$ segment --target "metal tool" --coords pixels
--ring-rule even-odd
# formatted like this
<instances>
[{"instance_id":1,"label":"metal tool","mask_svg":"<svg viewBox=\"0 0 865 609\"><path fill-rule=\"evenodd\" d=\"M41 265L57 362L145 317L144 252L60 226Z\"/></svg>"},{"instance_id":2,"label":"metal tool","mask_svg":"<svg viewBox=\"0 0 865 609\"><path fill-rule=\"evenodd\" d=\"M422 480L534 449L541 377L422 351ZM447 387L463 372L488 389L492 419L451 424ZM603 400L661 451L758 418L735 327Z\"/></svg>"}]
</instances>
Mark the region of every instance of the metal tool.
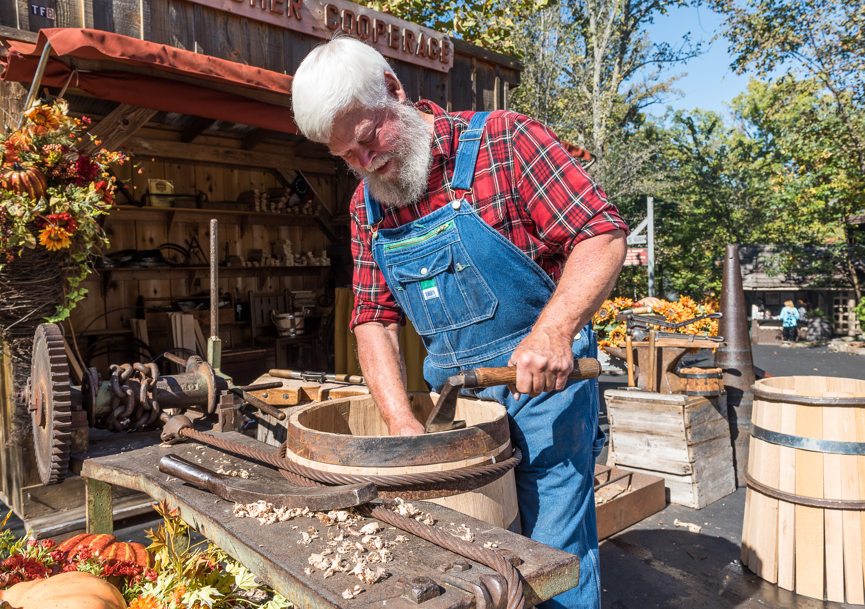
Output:
<instances>
[{"instance_id":1,"label":"metal tool","mask_svg":"<svg viewBox=\"0 0 865 609\"><path fill-rule=\"evenodd\" d=\"M282 378L325 383L329 382L334 383L354 384L365 385L365 380L361 375L335 374L322 372L304 371L281 369L271 369L267 375L277 378Z\"/></svg>"},{"instance_id":2,"label":"metal tool","mask_svg":"<svg viewBox=\"0 0 865 609\"><path fill-rule=\"evenodd\" d=\"M449 378L445 384L436 403L425 424L425 433L432 433L452 430L465 427L465 421L454 421L457 401L460 391L466 389L483 388L516 383L517 367L502 367L500 368L479 368L462 372ZM597 378L602 370L600 364L596 358L583 358L574 361L574 371L568 376L568 380L583 380Z\"/></svg>"},{"instance_id":3,"label":"metal tool","mask_svg":"<svg viewBox=\"0 0 865 609\"><path fill-rule=\"evenodd\" d=\"M294 508L307 508L313 511L326 511L356 506L369 502L378 496L375 485L371 483L340 486L306 487L286 485L281 488L288 488L292 490L281 492L274 492L271 486L258 481L216 473L172 454L161 457L158 467L159 471L178 478L208 491L225 500L245 504L264 501L277 507Z\"/></svg>"}]
</instances>

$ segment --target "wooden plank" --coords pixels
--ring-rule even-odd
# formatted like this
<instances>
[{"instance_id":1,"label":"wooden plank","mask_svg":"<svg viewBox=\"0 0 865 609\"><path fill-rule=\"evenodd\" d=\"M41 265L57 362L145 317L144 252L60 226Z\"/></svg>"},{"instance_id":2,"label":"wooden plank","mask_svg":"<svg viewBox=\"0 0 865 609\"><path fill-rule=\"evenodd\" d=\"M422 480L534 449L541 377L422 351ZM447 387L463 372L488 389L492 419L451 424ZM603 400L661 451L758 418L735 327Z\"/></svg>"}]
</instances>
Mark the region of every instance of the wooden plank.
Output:
<instances>
[{"instance_id":1,"label":"wooden plank","mask_svg":"<svg viewBox=\"0 0 865 609\"><path fill-rule=\"evenodd\" d=\"M196 189L204 192L207 196L209 201L222 201L226 200L223 181L223 173L222 168L203 164L195 164Z\"/></svg>"},{"instance_id":2,"label":"wooden plank","mask_svg":"<svg viewBox=\"0 0 865 609\"><path fill-rule=\"evenodd\" d=\"M797 505L795 509L796 565L796 593L815 598L824 598L824 528L823 509ZM823 455L819 453L797 450L796 459L796 494L808 497L823 498ZM821 408L797 405L796 435L803 437L823 438L823 421Z\"/></svg>"},{"instance_id":3,"label":"wooden plank","mask_svg":"<svg viewBox=\"0 0 865 609\"><path fill-rule=\"evenodd\" d=\"M0 0L0 26L2 26L9 29L18 28L18 17L17 4L16 0Z\"/></svg>"},{"instance_id":4,"label":"wooden plank","mask_svg":"<svg viewBox=\"0 0 865 609\"><path fill-rule=\"evenodd\" d=\"M795 583L795 532L794 528L795 518L795 505L785 501L779 501L778 544L779 563L778 570L778 584L781 588L792 591ZM789 493L795 493L796 470L796 450L789 447L781 447L779 461L780 468L779 483L779 490ZM789 435L796 435L796 417L797 409L795 404L785 403L781 405L782 415L780 432ZM792 389L780 389L785 393L794 393Z\"/></svg>"},{"instance_id":5,"label":"wooden plank","mask_svg":"<svg viewBox=\"0 0 865 609\"><path fill-rule=\"evenodd\" d=\"M188 144L136 137L128 139L128 146L138 153L154 157L198 162L237 165L260 168L289 168L306 172L333 175L336 171L336 163L332 160L304 159L258 151L249 151L196 144Z\"/></svg>"},{"instance_id":6,"label":"wooden plank","mask_svg":"<svg viewBox=\"0 0 865 609\"><path fill-rule=\"evenodd\" d=\"M114 529L113 524L113 503L112 486L104 482L90 478L85 478L86 516L86 529L89 534L112 534Z\"/></svg>"},{"instance_id":7,"label":"wooden plank","mask_svg":"<svg viewBox=\"0 0 865 609\"><path fill-rule=\"evenodd\" d=\"M200 356L204 359L208 358L207 357L207 342L202 331L201 326L197 318L193 318L194 325L193 328L194 329L196 345Z\"/></svg>"},{"instance_id":8,"label":"wooden plank","mask_svg":"<svg viewBox=\"0 0 865 609\"><path fill-rule=\"evenodd\" d=\"M852 604L865 604L865 579L863 575L863 530L861 520L862 513L854 511L843 511L844 544L844 572L846 596L846 602ZM860 500L863 495L860 492L861 481L857 456L843 455L841 459L842 491L842 500ZM850 442L857 442L857 430L856 411L862 408L840 408L840 440Z\"/></svg>"},{"instance_id":9,"label":"wooden plank","mask_svg":"<svg viewBox=\"0 0 865 609\"><path fill-rule=\"evenodd\" d=\"M824 510L826 597L829 601L844 602L844 550L843 513L838 510ZM841 468L842 464L841 454L825 453L823 459L824 498L840 499L842 494ZM829 407L823 409L823 437L828 440L841 441L841 425L839 408ZM824 397L835 397L834 394L823 393Z\"/></svg>"},{"instance_id":10,"label":"wooden plank","mask_svg":"<svg viewBox=\"0 0 865 609\"><path fill-rule=\"evenodd\" d=\"M132 328L133 336L137 339L149 345L150 343L149 335L147 325L147 321L144 319L131 318L130 323Z\"/></svg>"},{"instance_id":11,"label":"wooden plank","mask_svg":"<svg viewBox=\"0 0 865 609\"><path fill-rule=\"evenodd\" d=\"M54 27L61 28L80 28L84 27L83 0L79 1L67 1L56 2L55 21Z\"/></svg>"},{"instance_id":12,"label":"wooden plank","mask_svg":"<svg viewBox=\"0 0 865 609\"><path fill-rule=\"evenodd\" d=\"M70 366L71 378L75 385L80 385L84 375L84 372L81 364L76 356L73 352L65 338L66 337L61 337L63 340L65 352Z\"/></svg>"},{"instance_id":13,"label":"wooden plank","mask_svg":"<svg viewBox=\"0 0 865 609\"><path fill-rule=\"evenodd\" d=\"M88 154L92 153L97 149L105 149L109 151L115 151L128 140L130 136L153 117L158 111L124 104L120 104L117 108L97 123L87 132L96 138L83 145L83 150Z\"/></svg>"},{"instance_id":14,"label":"wooden plank","mask_svg":"<svg viewBox=\"0 0 865 609\"><path fill-rule=\"evenodd\" d=\"M41 29L52 28L56 27L55 23L56 5L56 0L41 0L38 5L34 3L28 3L27 8L29 23L29 28L33 31L37 31ZM36 8L35 12L33 9L34 5Z\"/></svg>"},{"instance_id":15,"label":"wooden plank","mask_svg":"<svg viewBox=\"0 0 865 609\"><path fill-rule=\"evenodd\" d=\"M114 32L123 35L135 38L141 39L143 34L142 29L142 21L141 4L139 0L112 0L112 4L114 25Z\"/></svg>"},{"instance_id":16,"label":"wooden plank","mask_svg":"<svg viewBox=\"0 0 865 609\"><path fill-rule=\"evenodd\" d=\"M182 130L180 138L180 141L184 143L188 143L192 142L215 124L218 120L202 117L195 117L191 123Z\"/></svg>"}]
</instances>

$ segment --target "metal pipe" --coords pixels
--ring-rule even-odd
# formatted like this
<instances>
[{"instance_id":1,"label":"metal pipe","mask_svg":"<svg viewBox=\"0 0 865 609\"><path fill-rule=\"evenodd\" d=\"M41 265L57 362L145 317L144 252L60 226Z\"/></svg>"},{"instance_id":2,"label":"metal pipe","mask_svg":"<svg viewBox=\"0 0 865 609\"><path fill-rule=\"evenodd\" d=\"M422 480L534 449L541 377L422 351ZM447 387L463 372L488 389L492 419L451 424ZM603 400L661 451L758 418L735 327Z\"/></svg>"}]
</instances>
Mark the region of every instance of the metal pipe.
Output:
<instances>
[{"instance_id":1,"label":"metal pipe","mask_svg":"<svg viewBox=\"0 0 865 609\"><path fill-rule=\"evenodd\" d=\"M182 367L185 372L187 365L187 359L183 358L172 353L167 352L163 354L164 358Z\"/></svg>"},{"instance_id":2,"label":"metal pipe","mask_svg":"<svg viewBox=\"0 0 865 609\"><path fill-rule=\"evenodd\" d=\"M32 83L25 102L21 117L19 120L18 129L21 129L25 120L24 112L30 109L38 95L38 91L52 50L51 43L46 40Z\"/></svg>"},{"instance_id":3,"label":"metal pipe","mask_svg":"<svg viewBox=\"0 0 865 609\"><path fill-rule=\"evenodd\" d=\"M218 337L218 223L216 219L211 219L210 224L210 300L211 334L212 337Z\"/></svg>"}]
</instances>

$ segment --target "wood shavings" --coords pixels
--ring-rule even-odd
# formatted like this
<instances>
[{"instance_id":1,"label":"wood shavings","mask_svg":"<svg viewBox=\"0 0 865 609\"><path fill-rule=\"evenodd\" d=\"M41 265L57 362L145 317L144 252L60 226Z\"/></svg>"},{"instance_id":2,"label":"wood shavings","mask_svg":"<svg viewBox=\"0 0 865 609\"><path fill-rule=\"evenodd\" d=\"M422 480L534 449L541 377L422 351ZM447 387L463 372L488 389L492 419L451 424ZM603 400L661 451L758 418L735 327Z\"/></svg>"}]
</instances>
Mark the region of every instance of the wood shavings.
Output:
<instances>
[{"instance_id":1,"label":"wood shavings","mask_svg":"<svg viewBox=\"0 0 865 609\"><path fill-rule=\"evenodd\" d=\"M595 494L595 505L598 506L605 504L622 495L632 491L632 487L629 485L625 486L624 484L612 484L599 489Z\"/></svg>"},{"instance_id":2,"label":"wood shavings","mask_svg":"<svg viewBox=\"0 0 865 609\"><path fill-rule=\"evenodd\" d=\"M675 527L687 528L690 532L695 533L700 533L702 529L702 526L693 523L689 523L681 521L675 518L674 523Z\"/></svg>"},{"instance_id":3,"label":"wood shavings","mask_svg":"<svg viewBox=\"0 0 865 609\"><path fill-rule=\"evenodd\" d=\"M406 502L400 498L396 498L394 504L389 508L391 509L400 515L413 518L423 524L432 525L436 522L432 515L427 513L422 512L411 504Z\"/></svg>"},{"instance_id":4,"label":"wood shavings","mask_svg":"<svg viewBox=\"0 0 865 609\"><path fill-rule=\"evenodd\" d=\"M250 473L246 470L237 470L229 469L227 470L220 466L215 473L236 477L240 477L246 479L250 478Z\"/></svg>"},{"instance_id":5,"label":"wood shavings","mask_svg":"<svg viewBox=\"0 0 865 609\"><path fill-rule=\"evenodd\" d=\"M368 535L362 538L362 543L369 545L376 549L381 549L385 546L380 536Z\"/></svg>"},{"instance_id":6,"label":"wood shavings","mask_svg":"<svg viewBox=\"0 0 865 609\"><path fill-rule=\"evenodd\" d=\"M247 504L235 504L233 511L234 516L241 518L246 517L258 519L261 524L266 525L273 524L277 522L285 522L300 515L302 511L298 508L290 509L283 507L277 508L272 504L262 500L255 503Z\"/></svg>"},{"instance_id":7,"label":"wood shavings","mask_svg":"<svg viewBox=\"0 0 865 609\"><path fill-rule=\"evenodd\" d=\"M359 531L362 535L371 535L376 533L377 531L382 530L382 526L377 522L370 522L362 527Z\"/></svg>"},{"instance_id":8,"label":"wood shavings","mask_svg":"<svg viewBox=\"0 0 865 609\"><path fill-rule=\"evenodd\" d=\"M350 600L354 598L364 590L359 585L355 585L353 589L347 589L342 593L343 599Z\"/></svg>"},{"instance_id":9,"label":"wood shavings","mask_svg":"<svg viewBox=\"0 0 865 609\"><path fill-rule=\"evenodd\" d=\"M358 562L352 570L348 572L350 575L354 575L364 583L367 584L373 584L382 579L386 572L383 567L379 567L374 571L363 564L359 563Z\"/></svg>"},{"instance_id":10,"label":"wood shavings","mask_svg":"<svg viewBox=\"0 0 865 609\"><path fill-rule=\"evenodd\" d=\"M329 512L316 512L313 514L320 522L326 526L341 525L349 525L357 523L360 519L360 515L353 510L333 510Z\"/></svg>"},{"instance_id":11,"label":"wood shavings","mask_svg":"<svg viewBox=\"0 0 865 609\"><path fill-rule=\"evenodd\" d=\"M322 554L317 554L313 553L308 558L308 563L317 569L322 570L326 570L330 565L330 560L325 558Z\"/></svg>"},{"instance_id":12,"label":"wood shavings","mask_svg":"<svg viewBox=\"0 0 865 609\"><path fill-rule=\"evenodd\" d=\"M313 527L309 527L308 532L301 532L302 538L297 543L301 545L308 545L315 539L320 538L317 532Z\"/></svg>"},{"instance_id":13,"label":"wood shavings","mask_svg":"<svg viewBox=\"0 0 865 609\"><path fill-rule=\"evenodd\" d=\"M341 530L338 534L334 535L332 531L329 530L327 534L328 539L334 542L342 542L344 539L344 534Z\"/></svg>"},{"instance_id":14,"label":"wood shavings","mask_svg":"<svg viewBox=\"0 0 865 609\"><path fill-rule=\"evenodd\" d=\"M396 536L395 541L397 543L404 543L409 541L408 537L400 534Z\"/></svg>"},{"instance_id":15,"label":"wood shavings","mask_svg":"<svg viewBox=\"0 0 865 609\"><path fill-rule=\"evenodd\" d=\"M314 571L309 567L304 568L304 572L307 576L312 575Z\"/></svg>"},{"instance_id":16,"label":"wood shavings","mask_svg":"<svg viewBox=\"0 0 865 609\"><path fill-rule=\"evenodd\" d=\"M486 549L494 549L498 547L498 544L493 542L486 542L483 547Z\"/></svg>"},{"instance_id":17,"label":"wood shavings","mask_svg":"<svg viewBox=\"0 0 865 609\"><path fill-rule=\"evenodd\" d=\"M450 534L454 536L470 543L474 541L474 536L469 527L464 524L460 524L456 531L449 531Z\"/></svg>"}]
</instances>

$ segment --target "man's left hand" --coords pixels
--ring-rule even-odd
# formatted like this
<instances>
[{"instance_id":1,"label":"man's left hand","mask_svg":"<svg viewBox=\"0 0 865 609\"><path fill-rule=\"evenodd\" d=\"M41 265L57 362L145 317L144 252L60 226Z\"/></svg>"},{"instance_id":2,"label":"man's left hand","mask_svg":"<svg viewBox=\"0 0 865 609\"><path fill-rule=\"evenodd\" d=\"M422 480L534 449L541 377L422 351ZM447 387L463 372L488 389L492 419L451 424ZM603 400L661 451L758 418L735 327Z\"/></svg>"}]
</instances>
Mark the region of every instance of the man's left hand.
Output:
<instances>
[{"instance_id":1,"label":"man's left hand","mask_svg":"<svg viewBox=\"0 0 865 609\"><path fill-rule=\"evenodd\" d=\"M555 328L536 325L530 334L515 349L507 365L517 367L517 380L515 386L508 387L517 400L524 393L534 398L544 392L564 389L568 375L573 371L574 359L572 348L574 337Z\"/></svg>"}]
</instances>

